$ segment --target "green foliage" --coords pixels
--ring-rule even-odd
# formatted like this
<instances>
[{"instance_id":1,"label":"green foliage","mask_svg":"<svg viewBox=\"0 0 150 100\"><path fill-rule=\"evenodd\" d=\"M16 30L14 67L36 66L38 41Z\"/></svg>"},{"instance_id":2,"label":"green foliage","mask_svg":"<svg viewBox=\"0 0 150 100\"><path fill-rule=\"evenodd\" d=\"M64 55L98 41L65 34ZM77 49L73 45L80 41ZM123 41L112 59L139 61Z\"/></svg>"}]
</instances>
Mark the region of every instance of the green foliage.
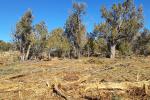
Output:
<instances>
[{"instance_id":1,"label":"green foliage","mask_svg":"<svg viewBox=\"0 0 150 100\"><path fill-rule=\"evenodd\" d=\"M119 50L121 55L129 56L133 53L132 48L132 44L126 41L121 41L121 43L119 45L118 51Z\"/></svg>"},{"instance_id":2,"label":"green foliage","mask_svg":"<svg viewBox=\"0 0 150 100\"><path fill-rule=\"evenodd\" d=\"M96 39L92 38L89 38L86 45L85 46L85 50L89 52L90 54L89 53L90 57L92 55L98 54L102 54L106 55L106 53L108 49L107 45L104 38L100 38Z\"/></svg>"},{"instance_id":3,"label":"green foliage","mask_svg":"<svg viewBox=\"0 0 150 100\"><path fill-rule=\"evenodd\" d=\"M148 29L144 29L144 30L140 35L140 37L139 35L136 41L135 40L134 49L137 54L147 55L145 56L150 55L150 31Z\"/></svg>"},{"instance_id":4,"label":"green foliage","mask_svg":"<svg viewBox=\"0 0 150 100\"><path fill-rule=\"evenodd\" d=\"M15 45L16 43L16 47L23 55L23 56L22 60L26 59L27 60L30 53L31 44L32 46L33 44L35 39L34 35L35 36L33 32L32 26L32 22L33 18L32 13L29 9L22 17L20 21L16 24L16 30L14 34L13 33L13 38Z\"/></svg>"},{"instance_id":5,"label":"green foliage","mask_svg":"<svg viewBox=\"0 0 150 100\"><path fill-rule=\"evenodd\" d=\"M46 25L44 21L43 21L38 24L36 24L34 28L35 36L34 51L35 53L36 51L37 55L40 53L44 52L45 51L46 51L47 42L48 36L48 30Z\"/></svg>"},{"instance_id":6,"label":"green foliage","mask_svg":"<svg viewBox=\"0 0 150 100\"><path fill-rule=\"evenodd\" d=\"M109 50L108 49L106 42L104 38L100 38L97 40L95 40L95 46L94 44L95 52L97 52L103 54L107 54L105 53Z\"/></svg>"},{"instance_id":7,"label":"green foliage","mask_svg":"<svg viewBox=\"0 0 150 100\"><path fill-rule=\"evenodd\" d=\"M94 28L95 33L99 33L103 35L104 39L105 38L110 50L109 49L111 55L112 53L113 55L114 56L115 51L112 52L112 46L116 46L118 44L122 41L127 41L124 43L131 42L132 42L137 35L137 34L141 29L143 26L143 18L142 11L143 13L142 6L140 6L137 10L135 7L133 0L126 0L124 3L114 4L111 9L112 10L107 10L104 6L101 8L102 16L105 20L106 21L100 24L95 26L95 30ZM126 44L121 44L124 45Z\"/></svg>"},{"instance_id":8,"label":"green foliage","mask_svg":"<svg viewBox=\"0 0 150 100\"><path fill-rule=\"evenodd\" d=\"M67 20L65 26L65 34L72 45L72 47L73 47L80 52L81 48L83 48L86 42L86 38L85 34L86 30L85 27L82 22L82 17L85 13L85 4L81 3L74 3L73 6L72 13Z\"/></svg>"},{"instance_id":9,"label":"green foliage","mask_svg":"<svg viewBox=\"0 0 150 100\"><path fill-rule=\"evenodd\" d=\"M48 40L48 46L47 44L48 48L55 49L59 49L63 51L69 51L70 49L70 44L68 40L63 34L64 33L63 29L59 28L54 29L52 32L51 32L49 37Z\"/></svg>"},{"instance_id":10,"label":"green foliage","mask_svg":"<svg viewBox=\"0 0 150 100\"><path fill-rule=\"evenodd\" d=\"M0 41L0 51L8 51L13 49L13 45L10 43L5 42L1 40Z\"/></svg>"},{"instance_id":11,"label":"green foliage","mask_svg":"<svg viewBox=\"0 0 150 100\"><path fill-rule=\"evenodd\" d=\"M31 38L33 33L32 30L32 17L33 19L31 11L27 11L21 19L16 25L16 31L14 35L14 41L17 42L18 45L16 45L20 48L22 48L23 45L25 47L32 42L32 38Z\"/></svg>"}]
</instances>

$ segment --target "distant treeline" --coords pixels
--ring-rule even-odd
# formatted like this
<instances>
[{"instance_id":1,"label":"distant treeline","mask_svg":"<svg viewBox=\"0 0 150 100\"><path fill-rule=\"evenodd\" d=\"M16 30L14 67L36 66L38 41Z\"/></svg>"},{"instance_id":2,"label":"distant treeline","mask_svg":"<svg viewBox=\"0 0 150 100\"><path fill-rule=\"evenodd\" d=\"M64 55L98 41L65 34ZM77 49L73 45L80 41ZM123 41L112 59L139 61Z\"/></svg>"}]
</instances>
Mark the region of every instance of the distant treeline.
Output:
<instances>
[{"instance_id":1,"label":"distant treeline","mask_svg":"<svg viewBox=\"0 0 150 100\"><path fill-rule=\"evenodd\" d=\"M21 52L21 60L35 59L39 58L40 59L46 56L50 59L50 58L55 56L60 57L75 58L79 58L82 56L88 57L93 56L100 56L114 58L116 54L120 55L129 56L134 54L139 55L144 55L146 56L150 54L150 31L144 28L143 6L136 7L133 0L125 0L125 1L117 4L113 4L111 8L106 8L105 6L101 7L101 16L105 20L94 26L93 32L87 33L86 28L83 22L83 19L86 14L86 9L87 7L85 3L77 2L73 3L72 11L64 24L64 28L57 28L49 32L47 27L44 21L41 21L40 23L33 25L33 17L31 9L27 11L16 24L16 29L13 33L13 47ZM2 47L6 47L8 51L7 45L3 45Z\"/></svg>"},{"instance_id":2,"label":"distant treeline","mask_svg":"<svg viewBox=\"0 0 150 100\"><path fill-rule=\"evenodd\" d=\"M11 43L2 41L1 39L0 41L0 51L8 51L13 49L13 45Z\"/></svg>"}]
</instances>

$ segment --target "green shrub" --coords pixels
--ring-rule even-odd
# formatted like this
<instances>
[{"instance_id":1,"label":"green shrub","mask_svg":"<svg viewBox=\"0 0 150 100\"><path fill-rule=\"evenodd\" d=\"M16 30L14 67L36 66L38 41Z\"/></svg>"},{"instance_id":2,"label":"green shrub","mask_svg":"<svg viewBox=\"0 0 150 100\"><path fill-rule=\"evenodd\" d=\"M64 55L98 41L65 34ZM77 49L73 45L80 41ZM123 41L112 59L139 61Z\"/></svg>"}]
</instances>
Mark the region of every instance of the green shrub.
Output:
<instances>
[{"instance_id":1,"label":"green shrub","mask_svg":"<svg viewBox=\"0 0 150 100\"><path fill-rule=\"evenodd\" d=\"M129 56L130 55L133 53L132 48L132 44L125 41L124 41L119 44L119 48L118 49L121 55Z\"/></svg>"}]
</instances>

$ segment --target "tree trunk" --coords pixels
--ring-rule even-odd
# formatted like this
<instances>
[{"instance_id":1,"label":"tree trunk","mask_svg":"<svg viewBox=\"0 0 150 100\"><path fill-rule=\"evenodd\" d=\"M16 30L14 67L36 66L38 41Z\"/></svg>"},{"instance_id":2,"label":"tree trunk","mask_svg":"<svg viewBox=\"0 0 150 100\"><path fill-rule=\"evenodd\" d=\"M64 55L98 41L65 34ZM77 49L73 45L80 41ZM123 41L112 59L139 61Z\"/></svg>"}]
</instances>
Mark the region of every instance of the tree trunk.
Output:
<instances>
[{"instance_id":1,"label":"tree trunk","mask_svg":"<svg viewBox=\"0 0 150 100\"><path fill-rule=\"evenodd\" d=\"M90 49L88 45L88 59L90 56Z\"/></svg>"},{"instance_id":2,"label":"tree trunk","mask_svg":"<svg viewBox=\"0 0 150 100\"><path fill-rule=\"evenodd\" d=\"M21 53L21 58L20 56L22 62L23 61L25 60L25 48L22 48Z\"/></svg>"},{"instance_id":3,"label":"tree trunk","mask_svg":"<svg viewBox=\"0 0 150 100\"><path fill-rule=\"evenodd\" d=\"M77 48L74 47L74 58L77 58L78 56L78 52Z\"/></svg>"},{"instance_id":4,"label":"tree trunk","mask_svg":"<svg viewBox=\"0 0 150 100\"><path fill-rule=\"evenodd\" d=\"M29 45L27 51L26 56L26 60L28 60L31 47L31 45Z\"/></svg>"},{"instance_id":5,"label":"tree trunk","mask_svg":"<svg viewBox=\"0 0 150 100\"><path fill-rule=\"evenodd\" d=\"M48 57L49 60L51 60L51 50L49 50Z\"/></svg>"},{"instance_id":6,"label":"tree trunk","mask_svg":"<svg viewBox=\"0 0 150 100\"><path fill-rule=\"evenodd\" d=\"M116 49L116 45L114 44L110 46L110 57L111 59L115 58Z\"/></svg>"},{"instance_id":7,"label":"tree trunk","mask_svg":"<svg viewBox=\"0 0 150 100\"><path fill-rule=\"evenodd\" d=\"M80 60L81 55L81 51L79 47L78 52L78 57Z\"/></svg>"}]
</instances>

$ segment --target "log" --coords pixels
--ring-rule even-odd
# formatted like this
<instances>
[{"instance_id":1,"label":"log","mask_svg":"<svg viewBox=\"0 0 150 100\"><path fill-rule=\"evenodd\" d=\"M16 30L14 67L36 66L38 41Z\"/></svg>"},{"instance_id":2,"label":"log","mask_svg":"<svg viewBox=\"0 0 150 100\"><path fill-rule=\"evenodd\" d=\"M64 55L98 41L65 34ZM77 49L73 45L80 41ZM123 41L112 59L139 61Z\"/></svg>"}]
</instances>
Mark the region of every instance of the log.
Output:
<instances>
[{"instance_id":1,"label":"log","mask_svg":"<svg viewBox=\"0 0 150 100\"><path fill-rule=\"evenodd\" d=\"M65 83L61 82L58 78L54 77L55 82L54 82L52 86L53 90L53 92L60 96L61 97L66 100L76 100L73 96L69 96L69 94L68 94L60 88L62 87L60 86L72 86L76 84L80 84L85 82L89 77L89 75L87 76L85 76L76 81L70 82L65 81Z\"/></svg>"},{"instance_id":2,"label":"log","mask_svg":"<svg viewBox=\"0 0 150 100\"><path fill-rule=\"evenodd\" d=\"M53 92L55 93L66 100L72 100L68 97L70 96L66 96L68 95L60 88L58 87L62 85L58 84L60 85L54 84L53 87Z\"/></svg>"},{"instance_id":3,"label":"log","mask_svg":"<svg viewBox=\"0 0 150 100\"><path fill-rule=\"evenodd\" d=\"M94 83L80 84L80 85L85 87L85 91L95 89L105 89L103 90L107 89L110 90L108 89L113 90L128 90L134 88L141 88L145 89L146 94L149 94L150 92L150 88L149 90L150 85L150 81L140 81L138 82L117 82L119 83L115 82L106 82L98 83Z\"/></svg>"}]
</instances>

